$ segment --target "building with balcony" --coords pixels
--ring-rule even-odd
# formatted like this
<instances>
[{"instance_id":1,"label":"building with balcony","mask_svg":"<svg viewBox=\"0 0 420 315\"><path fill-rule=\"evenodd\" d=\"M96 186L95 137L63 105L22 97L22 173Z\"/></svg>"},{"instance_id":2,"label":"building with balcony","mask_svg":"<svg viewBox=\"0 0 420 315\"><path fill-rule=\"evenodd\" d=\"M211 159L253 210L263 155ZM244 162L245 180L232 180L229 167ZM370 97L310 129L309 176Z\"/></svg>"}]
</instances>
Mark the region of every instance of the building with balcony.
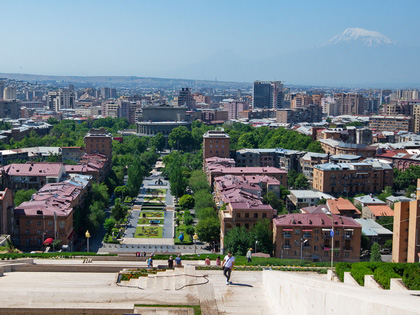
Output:
<instances>
[{"instance_id":1,"label":"building with balcony","mask_svg":"<svg viewBox=\"0 0 420 315\"><path fill-rule=\"evenodd\" d=\"M361 163L354 163L322 164L314 166L313 173L313 180L312 187L316 190L334 195L346 195L351 196L362 193L380 193L387 186L392 186L393 182L393 170L391 166L378 160L366 160Z\"/></svg>"},{"instance_id":2,"label":"building with balcony","mask_svg":"<svg viewBox=\"0 0 420 315\"><path fill-rule=\"evenodd\" d=\"M89 133L84 137L85 146L85 150L87 154L97 154L95 153L104 154L110 161L112 158L112 134L103 128L99 129L91 129Z\"/></svg>"},{"instance_id":3,"label":"building with balcony","mask_svg":"<svg viewBox=\"0 0 420 315\"><path fill-rule=\"evenodd\" d=\"M290 194L287 197L286 206L289 211L298 210L305 207L309 207L317 205L321 199L334 199L334 197L328 194L317 191L307 190L290 190Z\"/></svg>"},{"instance_id":4,"label":"building with balcony","mask_svg":"<svg viewBox=\"0 0 420 315\"><path fill-rule=\"evenodd\" d=\"M323 213L309 214L296 213L292 214L282 215L273 220L274 257L285 259L298 259L318 261L330 261L332 253L334 261L340 261L355 262L359 261L360 256L361 232L361 226L352 218L343 216L335 215L330 216ZM333 228L334 233L330 233Z\"/></svg>"},{"instance_id":5,"label":"building with balcony","mask_svg":"<svg viewBox=\"0 0 420 315\"><path fill-rule=\"evenodd\" d=\"M412 117L404 116L403 115L397 116L392 116L374 115L369 118L369 126L371 130L378 131L393 131L397 130L402 131L413 131L413 121Z\"/></svg>"},{"instance_id":6,"label":"building with balcony","mask_svg":"<svg viewBox=\"0 0 420 315\"><path fill-rule=\"evenodd\" d=\"M364 158L370 158L375 157L376 151L376 147L372 146L369 146L365 144L347 143L330 139L321 139L319 141L324 152L325 152L331 155L343 154L348 155L356 155L360 156Z\"/></svg>"},{"instance_id":7,"label":"building with balcony","mask_svg":"<svg viewBox=\"0 0 420 315\"><path fill-rule=\"evenodd\" d=\"M203 135L203 158L206 159L212 157L229 158L230 154L230 139L229 135L222 130L210 130Z\"/></svg>"}]
</instances>

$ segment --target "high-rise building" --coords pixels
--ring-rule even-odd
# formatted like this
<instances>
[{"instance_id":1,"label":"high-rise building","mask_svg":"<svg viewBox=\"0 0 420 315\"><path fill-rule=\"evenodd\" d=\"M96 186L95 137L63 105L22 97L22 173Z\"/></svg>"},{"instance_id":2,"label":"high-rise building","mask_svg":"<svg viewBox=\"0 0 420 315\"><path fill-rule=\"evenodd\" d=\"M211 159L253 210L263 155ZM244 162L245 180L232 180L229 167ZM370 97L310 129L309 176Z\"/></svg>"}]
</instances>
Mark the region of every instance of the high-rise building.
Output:
<instances>
[{"instance_id":1,"label":"high-rise building","mask_svg":"<svg viewBox=\"0 0 420 315\"><path fill-rule=\"evenodd\" d=\"M10 86L5 88L4 87L3 98L3 99L8 100L16 100L17 98L17 92L16 88Z\"/></svg>"},{"instance_id":2,"label":"high-rise building","mask_svg":"<svg viewBox=\"0 0 420 315\"><path fill-rule=\"evenodd\" d=\"M413 132L416 133L420 133L420 104L415 104L413 107Z\"/></svg>"},{"instance_id":3,"label":"high-rise building","mask_svg":"<svg viewBox=\"0 0 420 315\"><path fill-rule=\"evenodd\" d=\"M75 92L69 89L59 89L58 91L54 91L48 92L48 97L47 95L48 103L48 107L53 110L58 111L65 109L71 109L75 107Z\"/></svg>"},{"instance_id":4,"label":"high-rise building","mask_svg":"<svg viewBox=\"0 0 420 315\"><path fill-rule=\"evenodd\" d=\"M178 101L178 106L184 106L188 108L188 110L192 110L196 108L196 103L191 93L191 90L188 88L181 88L183 89L179 92Z\"/></svg>"},{"instance_id":5,"label":"high-rise building","mask_svg":"<svg viewBox=\"0 0 420 315\"><path fill-rule=\"evenodd\" d=\"M347 93L338 93L334 95L335 101L338 107L339 111L339 115L363 115L364 113L364 98L361 94Z\"/></svg>"},{"instance_id":6,"label":"high-rise building","mask_svg":"<svg viewBox=\"0 0 420 315\"><path fill-rule=\"evenodd\" d=\"M253 109L259 108L270 109L275 109L273 110L284 108L284 87L282 81L254 81L253 98Z\"/></svg>"},{"instance_id":7,"label":"high-rise building","mask_svg":"<svg viewBox=\"0 0 420 315\"><path fill-rule=\"evenodd\" d=\"M418 262L420 257L420 248L419 244L420 236L420 179L417 180L417 193L416 200L396 203L394 205L394 213L392 257L392 262L407 262L409 263Z\"/></svg>"},{"instance_id":8,"label":"high-rise building","mask_svg":"<svg viewBox=\"0 0 420 315\"><path fill-rule=\"evenodd\" d=\"M0 81L0 100L4 99L3 98L4 88L4 82Z\"/></svg>"},{"instance_id":9,"label":"high-rise building","mask_svg":"<svg viewBox=\"0 0 420 315\"><path fill-rule=\"evenodd\" d=\"M20 103L15 100L3 100L1 101L0 102L0 118L5 118L18 119L20 115L19 116Z\"/></svg>"}]
</instances>

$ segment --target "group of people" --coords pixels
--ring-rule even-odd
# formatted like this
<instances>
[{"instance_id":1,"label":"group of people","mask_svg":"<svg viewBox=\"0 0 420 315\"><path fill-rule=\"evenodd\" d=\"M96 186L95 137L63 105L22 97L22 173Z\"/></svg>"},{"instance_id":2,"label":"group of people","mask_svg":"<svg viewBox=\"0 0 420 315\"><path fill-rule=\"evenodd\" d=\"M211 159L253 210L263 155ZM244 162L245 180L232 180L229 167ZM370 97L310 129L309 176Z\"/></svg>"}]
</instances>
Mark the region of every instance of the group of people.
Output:
<instances>
[{"instance_id":1,"label":"group of people","mask_svg":"<svg viewBox=\"0 0 420 315\"><path fill-rule=\"evenodd\" d=\"M225 275L226 281L226 285L233 284L230 280L233 267L235 262L235 258L230 250L221 263L220 256L216 257L216 266L222 266L223 272L224 277ZM174 268L174 261L177 267L182 267L182 261L179 253L175 259L171 255L168 260L168 268ZM247 261L250 262L252 261L252 248L250 248L246 254ZM147 259L148 268L153 268L153 254ZM205 260L205 265L211 265L210 257L208 255Z\"/></svg>"}]
</instances>

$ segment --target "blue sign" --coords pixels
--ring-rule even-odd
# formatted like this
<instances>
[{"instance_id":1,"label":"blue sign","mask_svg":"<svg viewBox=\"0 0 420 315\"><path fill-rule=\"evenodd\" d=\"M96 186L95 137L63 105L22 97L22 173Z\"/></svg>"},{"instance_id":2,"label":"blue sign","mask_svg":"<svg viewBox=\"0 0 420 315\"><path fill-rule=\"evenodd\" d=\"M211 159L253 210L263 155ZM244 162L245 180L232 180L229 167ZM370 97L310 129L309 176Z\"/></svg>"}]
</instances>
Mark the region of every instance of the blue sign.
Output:
<instances>
[{"instance_id":1,"label":"blue sign","mask_svg":"<svg viewBox=\"0 0 420 315\"><path fill-rule=\"evenodd\" d=\"M330 236L333 237L334 237L334 231L332 228L330 231Z\"/></svg>"}]
</instances>

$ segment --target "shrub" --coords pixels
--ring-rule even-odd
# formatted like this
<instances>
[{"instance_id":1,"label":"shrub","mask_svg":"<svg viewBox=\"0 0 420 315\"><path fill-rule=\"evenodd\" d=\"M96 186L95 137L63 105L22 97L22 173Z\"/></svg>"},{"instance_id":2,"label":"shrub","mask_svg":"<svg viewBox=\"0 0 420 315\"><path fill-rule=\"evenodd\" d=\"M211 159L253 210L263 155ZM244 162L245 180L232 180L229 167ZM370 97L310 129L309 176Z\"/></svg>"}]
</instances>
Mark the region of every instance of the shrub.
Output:
<instances>
[{"instance_id":1,"label":"shrub","mask_svg":"<svg viewBox=\"0 0 420 315\"><path fill-rule=\"evenodd\" d=\"M374 270L374 277L377 282L382 285L385 289L389 289L390 287L390 279L393 278L398 278L401 276L395 272L392 266L392 264L384 264Z\"/></svg>"},{"instance_id":2,"label":"shrub","mask_svg":"<svg viewBox=\"0 0 420 315\"><path fill-rule=\"evenodd\" d=\"M420 264L416 263L414 264L410 264L405 268L403 276L403 281L406 286L411 290L420 290Z\"/></svg>"},{"instance_id":3,"label":"shrub","mask_svg":"<svg viewBox=\"0 0 420 315\"><path fill-rule=\"evenodd\" d=\"M335 269L336 273L342 282L344 281L344 272L352 271L351 270L351 263L343 262L341 262L336 264Z\"/></svg>"},{"instance_id":4,"label":"shrub","mask_svg":"<svg viewBox=\"0 0 420 315\"><path fill-rule=\"evenodd\" d=\"M374 273L371 269L367 267L365 263L353 263L351 267L351 273L353 277L360 285L364 286L364 276L367 275L373 275Z\"/></svg>"}]
</instances>

